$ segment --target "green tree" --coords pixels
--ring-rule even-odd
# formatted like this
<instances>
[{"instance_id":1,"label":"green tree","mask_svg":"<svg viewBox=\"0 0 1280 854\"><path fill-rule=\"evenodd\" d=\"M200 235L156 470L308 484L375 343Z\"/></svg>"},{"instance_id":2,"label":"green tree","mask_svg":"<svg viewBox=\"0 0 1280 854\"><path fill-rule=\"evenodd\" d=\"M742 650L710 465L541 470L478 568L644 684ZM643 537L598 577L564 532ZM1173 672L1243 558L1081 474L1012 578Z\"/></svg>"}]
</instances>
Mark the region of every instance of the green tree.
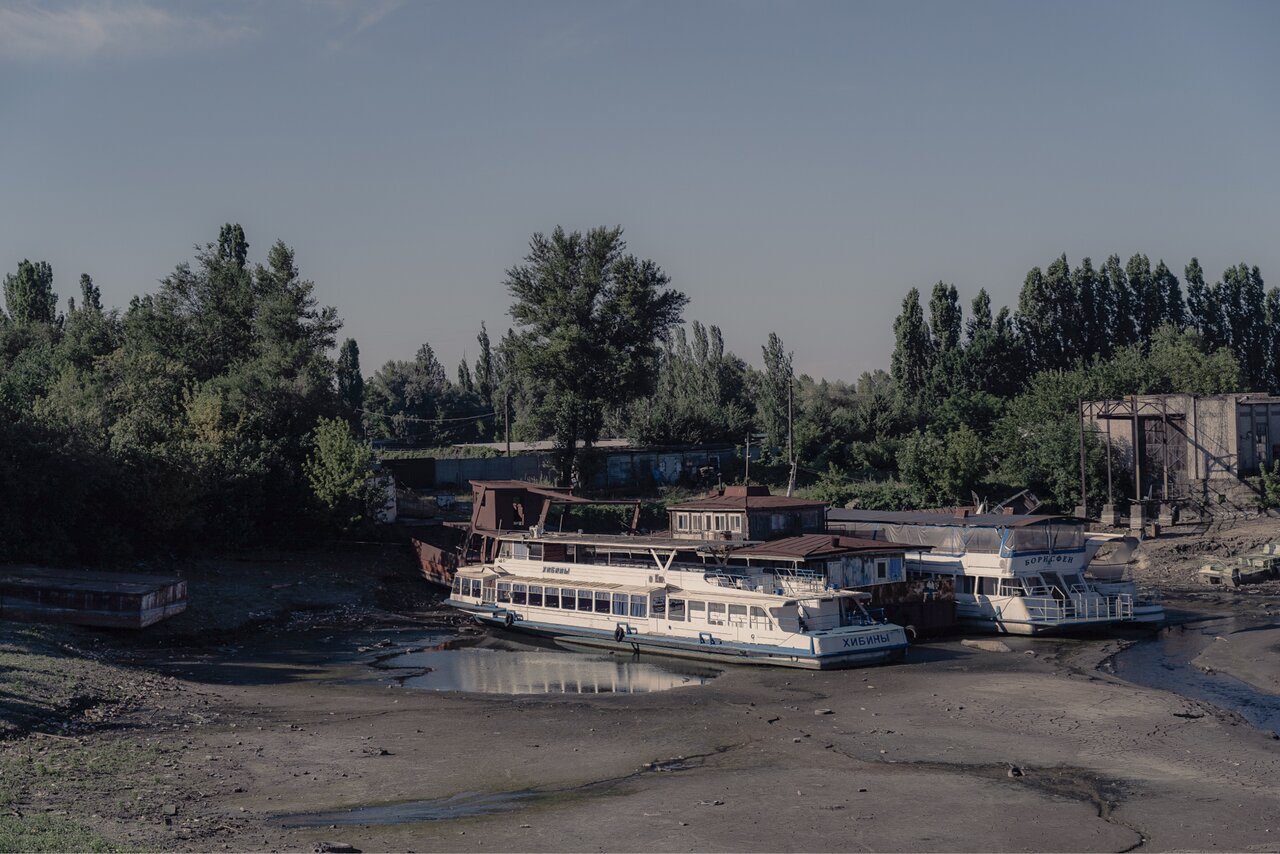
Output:
<instances>
[{"instance_id":1,"label":"green tree","mask_svg":"<svg viewBox=\"0 0 1280 854\"><path fill-rule=\"evenodd\" d=\"M933 357L933 342L921 307L919 290L911 288L904 300L902 310L894 322L895 346L891 359L891 374L900 399L905 403L914 404L925 389Z\"/></svg>"},{"instance_id":2,"label":"green tree","mask_svg":"<svg viewBox=\"0 0 1280 854\"><path fill-rule=\"evenodd\" d=\"M364 403L364 380L360 365L358 343L353 339L347 338L341 346L336 365L336 386L339 410L353 428L358 427L362 422Z\"/></svg>"},{"instance_id":3,"label":"green tree","mask_svg":"<svg viewBox=\"0 0 1280 854\"><path fill-rule=\"evenodd\" d=\"M510 312L518 331L512 342L515 367L531 391L530 418L537 430L555 438L561 483L569 483L581 441L588 449L598 438L606 411L652 392L661 339L666 332L679 323L688 297L668 287L669 279L653 261L627 254L621 228L593 228L585 234L565 231L558 225L550 236L534 233L525 262L507 270L506 286L513 300Z\"/></svg>"},{"instance_id":4,"label":"green tree","mask_svg":"<svg viewBox=\"0 0 1280 854\"><path fill-rule=\"evenodd\" d=\"M375 481L373 467L374 459L371 447L355 437L346 421L338 418L318 420L311 438L311 452L305 463L306 477L316 501L330 517L347 529L372 520L385 499L384 488Z\"/></svg>"},{"instance_id":5,"label":"green tree","mask_svg":"<svg viewBox=\"0 0 1280 854\"><path fill-rule=\"evenodd\" d=\"M1223 333L1223 320L1217 293L1206 285L1202 268L1197 259L1193 257L1185 269L1185 278L1187 285L1186 307L1188 324L1198 332L1206 347L1212 350L1226 342Z\"/></svg>"},{"instance_id":6,"label":"green tree","mask_svg":"<svg viewBox=\"0 0 1280 854\"><path fill-rule=\"evenodd\" d=\"M15 324L32 324L36 323L55 324L57 320L57 297L53 290L53 277L49 262L31 262L25 258L19 265L16 273L6 275L3 287L9 317Z\"/></svg>"},{"instance_id":7,"label":"green tree","mask_svg":"<svg viewBox=\"0 0 1280 854\"><path fill-rule=\"evenodd\" d=\"M758 408L760 415L760 425L767 435L766 448L782 448L786 445L788 421L788 402L794 380L793 353L785 350L782 340L776 334L771 332L767 344L762 347L764 370L759 378L758 397Z\"/></svg>"}]
</instances>

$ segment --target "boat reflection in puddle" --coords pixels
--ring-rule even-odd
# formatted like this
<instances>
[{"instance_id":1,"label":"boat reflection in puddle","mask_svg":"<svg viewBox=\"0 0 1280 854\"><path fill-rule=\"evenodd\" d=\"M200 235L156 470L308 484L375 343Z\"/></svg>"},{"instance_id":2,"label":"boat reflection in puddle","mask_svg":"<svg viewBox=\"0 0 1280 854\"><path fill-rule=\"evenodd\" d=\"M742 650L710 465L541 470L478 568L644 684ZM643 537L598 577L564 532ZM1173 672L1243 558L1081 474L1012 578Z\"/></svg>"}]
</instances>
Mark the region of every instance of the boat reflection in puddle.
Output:
<instances>
[{"instance_id":1,"label":"boat reflection in puddle","mask_svg":"<svg viewBox=\"0 0 1280 854\"><path fill-rule=\"evenodd\" d=\"M403 687L412 689L517 695L538 694L639 694L705 684L722 672L712 668L623 657L581 654L489 639L475 640L449 641L427 649L394 656L379 662L379 668L405 672L397 677Z\"/></svg>"}]
</instances>

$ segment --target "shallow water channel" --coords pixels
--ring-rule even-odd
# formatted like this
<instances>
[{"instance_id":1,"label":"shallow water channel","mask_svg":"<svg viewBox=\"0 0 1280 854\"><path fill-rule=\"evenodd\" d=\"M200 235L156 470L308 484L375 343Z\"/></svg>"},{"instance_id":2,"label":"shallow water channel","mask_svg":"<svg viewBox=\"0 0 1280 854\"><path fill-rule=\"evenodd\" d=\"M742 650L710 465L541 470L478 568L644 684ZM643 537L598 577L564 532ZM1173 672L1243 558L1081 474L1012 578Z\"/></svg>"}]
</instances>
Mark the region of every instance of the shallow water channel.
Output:
<instances>
[{"instance_id":1,"label":"shallow water channel","mask_svg":"<svg viewBox=\"0 0 1280 854\"><path fill-rule=\"evenodd\" d=\"M1139 642L1117 654L1111 660L1117 676L1135 684L1168 691L1236 712L1255 727L1280 734L1280 697L1266 692L1246 682L1221 672L1205 670L1195 664L1195 659L1218 637L1236 632L1253 630L1260 627L1237 618L1220 618L1163 629L1154 640Z\"/></svg>"},{"instance_id":2,"label":"shallow water channel","mask_svg":"<svg viewBox=\"0 0 1280 854\"><path fill-rule=\"evenodd\" d=\"M378 661L377 668L390 672L404 688L437 691L457 691L514 695L543 694L639 694L705 684L718 675L719 670L665 660L573 652L491 637L446 640L431 647L391 655Z\"/></svg>"}]
</instances>

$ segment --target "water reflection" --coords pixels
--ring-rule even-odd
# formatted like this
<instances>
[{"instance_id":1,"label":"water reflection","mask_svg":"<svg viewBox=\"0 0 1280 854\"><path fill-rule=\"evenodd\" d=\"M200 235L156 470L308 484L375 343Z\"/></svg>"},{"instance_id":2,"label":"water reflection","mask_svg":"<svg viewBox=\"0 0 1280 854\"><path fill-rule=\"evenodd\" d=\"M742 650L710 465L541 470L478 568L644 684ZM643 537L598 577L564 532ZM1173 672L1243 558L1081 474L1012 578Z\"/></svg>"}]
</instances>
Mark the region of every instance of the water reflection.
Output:
<instances>
[{"instance_id":1,"label":"water reflection","mask_svg":"<svg viewBox=\"0 0 1280 854\"><path fill-rule=\"evenodd\" d=\"M514 695L537 694L638 694L704 684L717 676L719 671L709 668L609 656L589 655L511 644L478 645L476 641L454 640L427 649L394 656L380 662L379 667L411 672L400 677L405 688L441 691L457 691Z\"/></svg>"},{"instance_id":2,"label":"water reflection","mask_svg":"<svg viewBox=\"0 0 1280 854\"><path fill-rule=\"evenodd\" d=\"M1261 691L1248 683L1221 672L1206 672L1192 663L1216 636L1250 629L1246 624L1232 618L1164 629L1154 641L1138 643L1116 655L1113 660L1116 674L1125 680L1144 686L1170 691L1237 712L1251 724L1280 734L1280 697Z\"/></svg>"}]
</instances>

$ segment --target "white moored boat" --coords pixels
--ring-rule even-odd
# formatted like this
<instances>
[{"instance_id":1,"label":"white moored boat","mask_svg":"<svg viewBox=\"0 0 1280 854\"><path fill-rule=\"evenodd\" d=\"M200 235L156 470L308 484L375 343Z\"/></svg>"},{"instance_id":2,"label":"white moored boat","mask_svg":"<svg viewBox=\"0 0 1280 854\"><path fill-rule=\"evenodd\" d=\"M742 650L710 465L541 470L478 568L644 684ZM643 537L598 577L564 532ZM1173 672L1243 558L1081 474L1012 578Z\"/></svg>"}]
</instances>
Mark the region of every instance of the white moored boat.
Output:
<instances>
[{"instance_id":1,"label":"white moored boat","mask_svg":"<svg viewBox=\"0 0 1280 854\"><path fill-rule=\"evenodd\" d=\"M946 577L954 580L958 620L967 627L1010 634L1064 633L1148 620L1160 612L1158 604L1138 603L1133 582L1104 582L1085 573L1098 546L1085 532L1085 520L1068 516L869 511L852 509L832 510L828 513L828 527L863 537L878 538L927 548L906 553L909 574L916 576Z\"/></svg>"},{"instance_id":2,"label":"white moored boat","mask_svg":"<svg viewBox=\"0 0 1280 854\"><path fill-rule=\"evenodd\" d=\"M871 597L864 592L829 590L822 579L803 580L764 568L725 566L723 548L671 539L631 536L549 534L537 532L491 532L499 544L494 561L458 568L447 603L486 623L582 646L745 664L766 664L813 669L856 667L902 658L908 641L902 627L871 618L862 604Z\"/></svg>"}]
</instances>

